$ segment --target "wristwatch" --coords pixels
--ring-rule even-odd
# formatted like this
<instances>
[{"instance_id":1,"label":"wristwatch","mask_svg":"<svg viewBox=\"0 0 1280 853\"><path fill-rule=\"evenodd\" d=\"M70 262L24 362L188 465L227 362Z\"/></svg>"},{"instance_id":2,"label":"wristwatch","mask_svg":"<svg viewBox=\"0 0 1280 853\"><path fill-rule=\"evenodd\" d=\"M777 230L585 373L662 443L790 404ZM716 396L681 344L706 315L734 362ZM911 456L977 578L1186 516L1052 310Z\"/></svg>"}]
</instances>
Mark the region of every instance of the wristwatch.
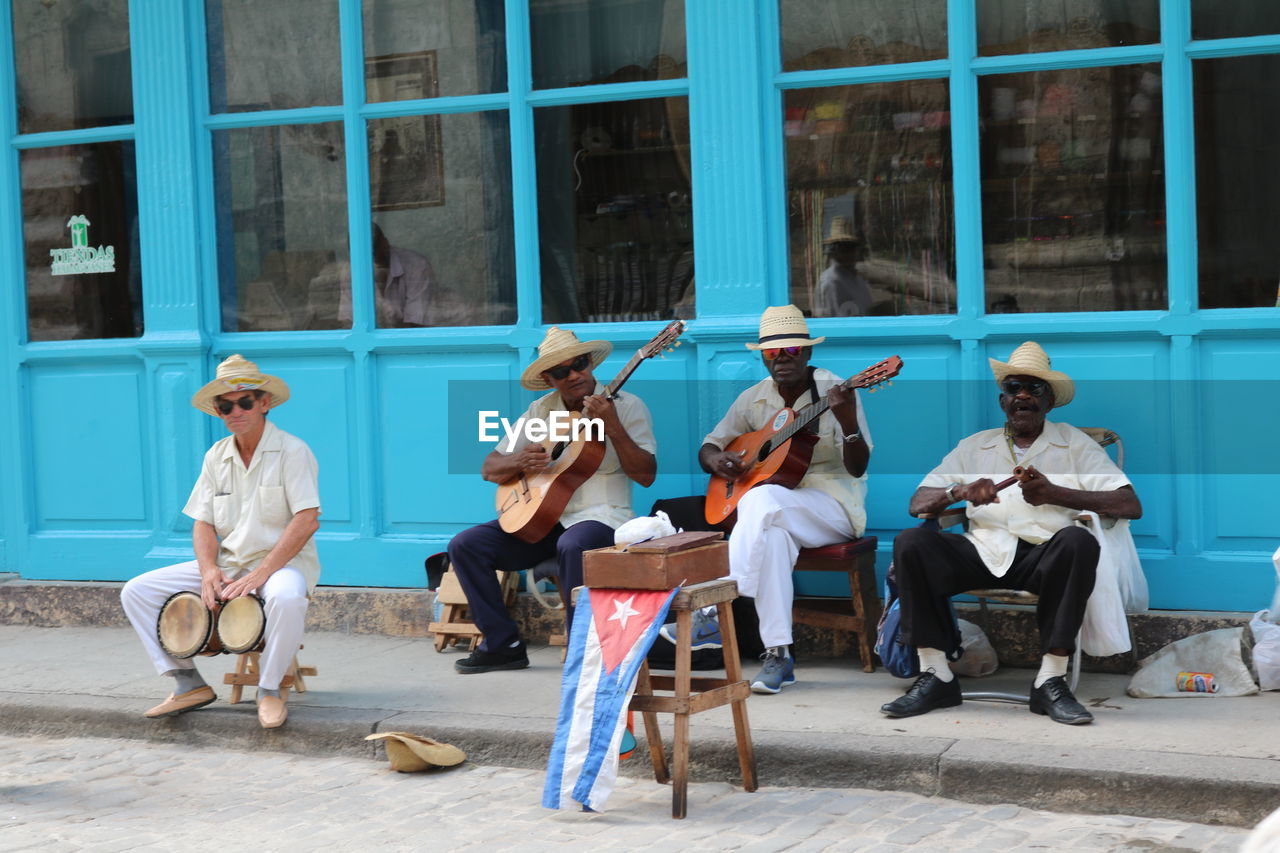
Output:
<instances>
[{"instance_id":1,"label":"wristwatch","mask_svg":"<svg viewBox=\"0 0 1280 853\"><path fill-rule=\"evenodd\" d=\"M862 438L860 431L855 431L855 432L843 437L843 442L847 444L853 444L861 440Z\"/></svg>"},{"instance_id":2,"label":"wristwatch","mask_svg":"<svg viewBox=\"0 0 1280 853\"><path fill-rule=\"evenodd\" d=\"M956 486L955 484L951 484L946 488L945 494L949 502L953 502L954 503L957 499L954 493Z\"/></svg>"}]
</instances>

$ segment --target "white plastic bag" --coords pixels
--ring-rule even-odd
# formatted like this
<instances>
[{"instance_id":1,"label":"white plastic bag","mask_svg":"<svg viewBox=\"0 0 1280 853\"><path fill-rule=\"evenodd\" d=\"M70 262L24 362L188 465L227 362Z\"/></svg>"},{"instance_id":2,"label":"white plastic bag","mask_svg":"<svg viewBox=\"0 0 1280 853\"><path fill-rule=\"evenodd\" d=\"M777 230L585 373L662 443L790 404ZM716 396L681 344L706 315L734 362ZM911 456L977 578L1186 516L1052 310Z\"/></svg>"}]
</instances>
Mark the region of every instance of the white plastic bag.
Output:
<instances>
[{"instance_id":1,"label":"white plastic bag","mask_svg":"<svg viewBox=\"0 0 1280 853\"><path fill-rule=\"evenodd\" d=\"M1123 653L1132 649L1126 613L1146 610L1148 596L1146 583L1128 525L1128 520L1122 519L1109 528L1104 527L1096 513L1084 512L1090 522L1084 525L1094 536L1099 545L1100 552L1094 589L1087 603L1080 642L1083 651L1090 655L1102 657Z\"/></svg>"},{"instance_id":2,"label":"white plastic bag","mask_svg":"<svg viewBox=\"0 0 1280 853\"><path fill-rule=\"evenodd\" d=\"M1277 587L1267 618L1269 622L1276 623L1280 623L1280 549L1278 549L1273 556L1273 564L1277 573Z\"/></svg>"},{"instance_id":3,"label":"white plastic bag","mask_svg":"<svg viewBox=\"0 0 1280 853\"><path fill-rule=\"evenodd\" d=\"M983 677L993 674L998 668L998 660L996 652L984 632L975 624L963 619L956 619L961 633L963 654L959 659L950 664L952 671L959 675L970 677Z\"/></svg>"},{"instance_id":4,"label":"white plastic bag","mask_svg":"<svg viewBox=\"0 0 1280 853\"><path fill-rule=\"evenodd\" d=\"M1241 647L1244 627L1213 630L1186 637L1169 644L1141 661L1127 688L1128 695L1138 698L1195 698L1241 696L1259 693L1258 687L1242 658ZM1213 674L1219 692L1186 692L1177 690L1177 676L1179 672L1199 672Z\"/></svg>"},{"instance_id":5,"label":"white plastic bag","mask_svg":"<svg viewBox=\"0 0 1280 853\"><path fill-rule=\"evenodd\" d=\"M1268 620L1269 611L1263 610L1254 615L1249 624L1254 640L1252 655L1252 667L1261 691L1280 690L1280 626Z\"/></svg>"},{"instance_id":6,"label":"white plastic bag","mask_svg":"<svg viewBox=\"0 0 1280 853\"><path fill-rule=\"evenodd\" d=\"M675 534L677 530L671 523L666 512L658 511L655 516L641 517L634 518L624 523L615 530L615 545L627 545Z\"/></svg>"}]
</instances>

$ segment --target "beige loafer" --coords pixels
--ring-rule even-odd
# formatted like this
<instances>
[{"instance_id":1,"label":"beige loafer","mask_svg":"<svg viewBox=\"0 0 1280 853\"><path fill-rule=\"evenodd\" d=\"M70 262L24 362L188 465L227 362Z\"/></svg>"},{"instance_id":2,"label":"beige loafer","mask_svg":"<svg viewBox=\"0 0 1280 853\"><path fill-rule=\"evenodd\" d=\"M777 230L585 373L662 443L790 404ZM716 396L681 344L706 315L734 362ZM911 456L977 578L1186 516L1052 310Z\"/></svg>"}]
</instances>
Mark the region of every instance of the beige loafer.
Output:
<instances>
[{"instance_id":1,"label":"beige loafer","mask_svg":"<svg viewBox=\"0 0 1280 853\"><path fill-rule=\"evenodd\" d=\"M216 700L216 694L210 686L206 685L181 694L172 694L163 702L145 712L144 716L148 718L156 718L166 716L174 716L206 706Z\"/></svg>"},{"instance_id":2,"label":"beige loafer","mask_svg":"<svg viewBox=\"0 0 1280 853\"><path fill-rule=\"evenodd\" d=\"M281 697L265 696L258 699L258 716L261 726L267 729L279 727L286 721L288 715L285 701Z\"/></svg>"}]
</instances>

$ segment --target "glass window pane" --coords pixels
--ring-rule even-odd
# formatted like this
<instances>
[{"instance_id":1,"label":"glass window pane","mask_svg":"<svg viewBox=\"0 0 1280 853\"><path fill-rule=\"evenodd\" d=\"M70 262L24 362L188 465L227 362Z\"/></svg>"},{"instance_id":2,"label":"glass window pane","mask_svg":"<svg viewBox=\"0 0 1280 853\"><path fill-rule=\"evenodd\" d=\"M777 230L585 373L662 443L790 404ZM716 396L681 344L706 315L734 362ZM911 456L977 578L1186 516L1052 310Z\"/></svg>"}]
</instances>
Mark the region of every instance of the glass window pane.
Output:
<instances>
[{"instance_id":1,"label":"glass window pane","mask_svg":"<svg viewBox=\"0 0 1280 853\"><path fill-rule=\"evenodd\" d=\"M1233 0L1191 0L1192 37L1196 39L1208 39L1255 36L1280 33L1280 4L1269 2Z\"/></svg>"},{"instance_id":2,"label":"glass window pane","mask_svg":"<svg viewBox=\"0 0 1280 853\"><path fill-rule=\"evenodd\" d=\"M1167 308L1161 81L1159 64L1148 64L979 77L984 255L987 308L992 313L1157 309Z\"/></svg>"},{"instance_id":3,"label":"glass window pane","mask_svg":"<svg viewBox=\"0 0 1280 853\"><path fill-rule=\"evenodd\" d=\"M1280 158L1280 115L1275 108L1275 80L1280 78L1280 56L1268 55L1205 60L1193 62L1195 120L1197 217L1200 306L1204 308L1280 306L1274 223L1280 216L1280 179L1274 166Z\"/></svg>"},{"instance_id":4,"label":"glass window pane","mask_svg":"<svg viewBox=\"0 0 1280 853\"><path fill-rule=\"evenodd\" d=\"M349 327L349 322L337 322L341 288L334 270L348 261L344 145L341 123L233 129L214 132L218 266L224 331L284 330Z\"/></svg>"},{"instance_id":5,"label":"glass window pane","mask_svg":"<svg viewBox=\"0 0 1280 853\"><path fill-rule=\"evenodd\" d=\"M688 99L669 98L545 108L535 111L543 315L544 323L644 320L694 317L692 198L690 176Z\"/></svg>"},{"instance_id":6,"label":"glass window pane","mask_svg":"<svg viewBox=\"0 0 1280 853\"><path fill-rule=\"evenodd\" d=\"M791 301L811 316L901 315L954 312L956 299L949 96L946 80L915 81L786 91L784 101Z\"/></svg>"},{"instance_id":7,"label":"glass window pane","mask_svg":"<svg viewBox=\"0 0 1280 853\"><path fill-rule=\"evenodd\" d=\"M26 274L28 335L32 341L95 338L138 337L143 331L140 266L138 259L137 199L134 143L120 141L20 151Z\"/></svg>"},{"instance_id":8,"label":"glass window pane","mask_svg":"<svg viewBox=\"0 0 1280 853\"><path fill-rule=\"evenodd\" d=\"M307 107L340 104L342 99L338 9L338 0L206 0L207 44L211 111L215 113Z\"/></svg>"},{"instance_id":9,"label":"glass window pane","mask_svg":"<svg viewBox=\"0 0 1280 853\"><path fill-rule=\"evenodd\" d=\"M593 84L676 78L685 76L687 62L684 0L586 0L570 3L559 0L529 0L532 53L532 79L535 88L553 88Z\"/></svg>"},{"instance_id":10,"label":"glass window pane","mask_svg":"<svg viewBox=\"0 0 1280 853\"><path fill-rule=\"evenodd\" d=\"M793 71L912 62L945 58L947 54L947 0L779 0L783 70Z\"/></svg>"},{"instance_id":11,"label":"glass window pane","mask_svg":"<svg viewBox=\"0 0 1280 853\"><path fill-rule=\"evenodd\" d=\"M977 15L979 55L994 55L1095 48L1159 42L1159 0L1056 0L1052 2L1028 2L1024 0L977 0Z\"/></svg>"},{"instance_id":12,"label":"glass window pane","mask_svg":"<svg viewBox=\"0 0 1280 853\"><path fill-rule=\"evenodd\" d=\"M43 0L13 0L12 17L14 30L19 129L22 134L131 123L133 118L128 0L104 0L94 3L78 2L50 3Z\"/></svg>"},{"instance_id":13,"label":"glass window pane","mask_svg":"<svg viewBox=\"0 0 1280 853\"><path fill-rule=\"evenodd\" d=\"M369 122L369 148L373 221L373 274L377 326L382 328L503 324L515 322L515 283L508 119L505 110L475 114L437 115L382 119ZM339 311L344 326L350 320L349 280L347 275Z\"/></svg>"},{"instance_id":14,"label":"glass window pane","mask_svg":"<svg viewBox=\"0 0 1280 853\"><path fill-rule=\"evenodd\" d=\"M366 100L372 102L506 92L507 79L504 0L477 0L473 3L430 3L430 14L423 14L423 0L363 0Z\"/></svg>"}]
</instances>

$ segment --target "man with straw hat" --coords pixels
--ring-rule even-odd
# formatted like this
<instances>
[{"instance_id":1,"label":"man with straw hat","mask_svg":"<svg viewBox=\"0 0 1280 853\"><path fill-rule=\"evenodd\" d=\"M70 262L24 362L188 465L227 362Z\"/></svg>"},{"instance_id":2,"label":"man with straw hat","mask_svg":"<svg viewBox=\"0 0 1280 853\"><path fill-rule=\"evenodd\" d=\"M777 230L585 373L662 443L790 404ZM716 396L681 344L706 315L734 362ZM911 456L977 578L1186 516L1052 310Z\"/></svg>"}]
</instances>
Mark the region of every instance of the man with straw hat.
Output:
<instances>
[{"instance_id":1,"label":"man with straw hat","mask_svg":"<svg viewBox=\"0 0 1280 853\"><path fill-rule=\"evenodd\" d=\"M832 221L830 233L823 241L824 249L830 263L820 276L814 298L814 316L823 317L846 316L865 316L870 312L872 297L869 282L856 270L856 264L862 257L861 241L853 229L850 219L844 216L835 216Z\"/></svg>"},{"instance_id":2,"label":"man with straw hat","mask_svg":"<svg viewBox=\"0 0 1280 853\"><path fill-rule=\"evenodd\" d=\"M496 572L526 569L554 556L558 563L559 586L566 613L566 633L572 626L573 609L569 594L582 583L583 551L613 545L614 529L634 516L631 507L631 481L648 487L656 476L656 446L650 413L640 397L622 391L611 401L592 372L613 350L606 340L580 341L573 332L551 326L538 349L538 356L524 371L520 380L525 389L549 391L532 403L522 416L525 423L547 423L555 412L576 412L604 423L605 455L597 471L576 489L551 532L538 542L528 543L504 531L496 519L455 535L448 548L449 558L465 594L471 616L485 639L468 657L455 663L456 671L466 674L527 668L530 663L517 626L507 612ZM532 474L545 470L552 462L546 447L522 431L508 447L505 441L484 459L481 477L498 484L509 482L521 472Z\"/></svg>"},{"instance_id":3,"label":"man with straw hat","mask_svg":"<svg viewBox=\"0 0 1280 853\"><path fill-rule=\"evenodd\" d=\"M1085 724L1094 718L1071 694L1065 675L1095 582L1100 549L1093 535L1073 522L1078 511L1090 511L1124 520L1141 517L1141 505L1129 480L1090 436L1069 425L1045 420L1051 409L1071 403L1075 386L1068 375L1051 369L1049 357L1036 342L1025 342L1004 362L989 358L1006 418L1004 427L983 431L962 440L922 482L909 503L912 515L933 515L963 500L971 528L963 535L922 527L906 530L894 540L894 562L901 603L902 639L917 648L922 674L905 695L880 709L889 717L907 717L961 704L961 690L949 664L958 651L948 600L951 595L970 589L999 587L1039 593L1037 612L1043 657L1030 691L1030 710L1064 724ZM1017 468L1018 482L998 495L995 481L1004 480Z\"/></svg>"},{"instance_id":4,"label":"man with straw hat","mask_svg":"<svg viewBox=\"0 0 1280 853\"><path fill-rule=\"evenodd\" d=\"M288 715L279 685L301 643L309 593L319 580L320 566L312 536L318 528L319 503L316 460L306 444L267 421L268 411L285 403L291 394L283 379L261 372L255 363L235 354L218 365L215 377L191 398L193 407L219 418L232 434L215 443L204 457L201 471L183 512L194 520L192 536L196 559L148 572L130 580L121 591L122 605L159 674L175 678L174 693L144 715L148 717L173 716L208 705L217 698L190 661L170 657L157 640L157 620L167 598L182 591L198 592L207 607L255 592L262 598L266 621L265 645L259 662L258 719L265 729L283 725Z\"/></svg>"},{"instance_id":5,"label":"man with straw hat","mask_svg":"<svg viewBox=\"0 0 1280 853\"><path fill-rule=\"evenodd\" d=\"M739 436L766 427L783 407L801 408L825 396L831 407L816 421L818 436L807 473L795 489L765 483L748 490L736 507L737 520L729 539L730 576L743 596L753 598L758 617L763 666L752 682L754 692L774 694L796 681L791 653L792 570L800 549L827 545L860 537L865 527L865 474L873 445L856 389L841 388L842 376L809 364L812 347L825 341L824 337L812 338L801 310L793 305L766 308L760 320L758 341L744 346L760 353L769 377L741 393L715 428L705 437L698 456L701 467L711 475L733 481L748 467L739 455L723 449ZM719 628L713 611L694 614L695 649L719 646ZM666 625L662 635L674 642L673 626ZM679 524L696 527L681 518Z\"/></svg>"}]
</instances>

